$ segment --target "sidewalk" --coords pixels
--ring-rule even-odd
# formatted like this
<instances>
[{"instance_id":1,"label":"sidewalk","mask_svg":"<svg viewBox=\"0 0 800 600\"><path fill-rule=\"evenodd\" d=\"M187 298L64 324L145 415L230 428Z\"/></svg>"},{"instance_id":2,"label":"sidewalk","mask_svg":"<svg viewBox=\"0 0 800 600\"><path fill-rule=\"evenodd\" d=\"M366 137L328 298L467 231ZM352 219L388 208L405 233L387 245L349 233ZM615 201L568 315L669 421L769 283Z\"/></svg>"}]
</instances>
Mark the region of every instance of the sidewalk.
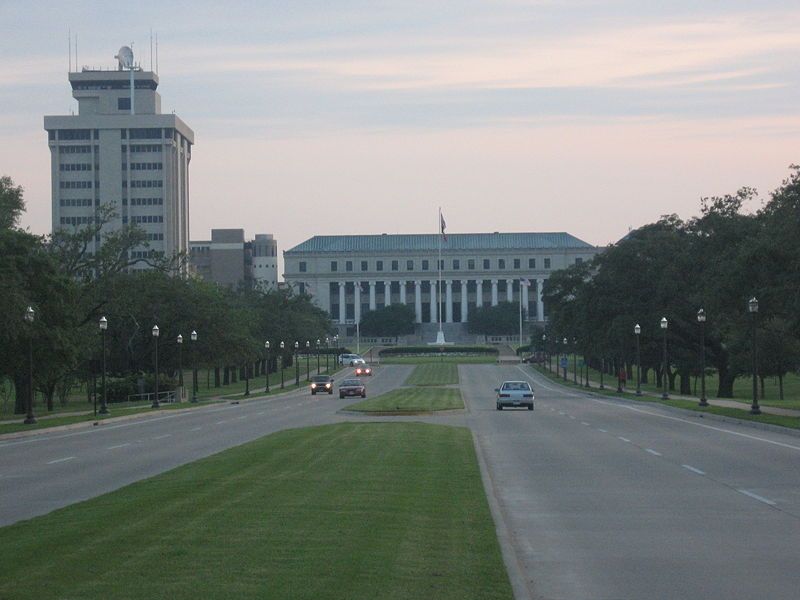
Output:
<instances>
[{"instance_id":1,"label":"sidewalk","mask_svg":"<svg viewBox=\"0 0 800 600\"><path fill-rule=\"evenodd\" d=\"M749 411L751 405L747 402L728 399L722 399L708 398L707 401L712 406L731 408ZM781 416L796 417L800 418L800 410L768 406L761 404L760 409L762 413ZM694 402L699 402L698 397L670 393L670 399ZM616 378L609 376L608 382L604 382L605 389L614 391L616 384ZM661 393L642 390L642 395L647 397L660 398ZM599 381L589 377L589 384L590 388L599 388ZM542 364L544 370L556 375L560 376L557 369L548 369L548 364ZM628 388L623 388L628 395L636 392ZM568 381L573 381L568 374Z\"/></svg>"}]
</instances>

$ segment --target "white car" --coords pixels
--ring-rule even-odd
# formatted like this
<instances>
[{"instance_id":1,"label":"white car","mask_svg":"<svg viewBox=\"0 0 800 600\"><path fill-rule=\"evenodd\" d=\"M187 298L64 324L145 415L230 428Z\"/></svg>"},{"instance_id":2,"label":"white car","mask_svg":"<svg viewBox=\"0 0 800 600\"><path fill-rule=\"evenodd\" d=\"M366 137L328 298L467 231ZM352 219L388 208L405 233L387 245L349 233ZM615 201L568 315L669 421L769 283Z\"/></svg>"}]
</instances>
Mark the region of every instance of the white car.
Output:
<instances>
[{"instance_id":1,"label":"white car","mask_svg":"<svg viewBox=\"0 0 800 600\"><path fill-rule=\"evenodd\" d=\"M534 396L533 391L529 383L525 381L506 381L499 387L494 390L497 392L496 405L497 410L502 410L504 406L519 407L527 407L528 410L534 410Z\"/></svg>"},{"instance_id":2,"label":"white car","mask_svg":"<svg viewBox=\"0 0 800 600\"><path fill-rule=\"evenodd\" d=\"M364 360L360 355L356 354L341 354L339 357L339 364L353 366L366 364Z\"/></svg>"}]
</instances>

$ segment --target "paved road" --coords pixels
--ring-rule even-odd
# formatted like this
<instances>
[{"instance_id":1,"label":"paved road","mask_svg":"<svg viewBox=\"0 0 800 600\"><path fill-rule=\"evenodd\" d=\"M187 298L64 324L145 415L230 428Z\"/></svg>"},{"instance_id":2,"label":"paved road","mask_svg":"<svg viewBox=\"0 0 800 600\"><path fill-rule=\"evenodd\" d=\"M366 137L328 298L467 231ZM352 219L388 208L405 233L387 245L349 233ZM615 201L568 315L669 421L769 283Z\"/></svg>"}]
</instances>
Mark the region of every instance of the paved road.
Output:
<instances>
[{"instance_id":1,"label":"paved road","mask_svg":"<svg viewBox=\"0 0 800 600\"><path fill-rule=\"evenodd\" d=\"M511 532L507 555L521 569L521 597L552 599L739 598L797 599L800 588L800 438L717 421L712 422L654 406L629 404L561 388L519 366L465 365L459 368L467 413L423 419L471 427L475 432L504 528ZM302 392L239 404L211 406L178 414L171 413L75 432L54 432L0 443L0 525L35 516L282 429L358 419L335 412L352 401ZM534 378L537 395L536 411L495 411L493 387L502 379ZM412 369L408 365L381 366L368 384L371 396L400 386Z\"/></svg>"},{"instance_id":2,"label":"paved road","mask_svg":"<svg viewBox=\"0 0 800 600\"><path fill-rule=\"evenodd\" d=\"M674 411L592 397L554 385L525 367L461 366L462 389L470 411L469 424L476 433L494 483L494 489L531 597L552 599L735 598L797 599L800 595L800 458L800 438L722 422L709 422ZM533 380L537 394L536 411L495 411L492 389L502 378Z\"/></svg>"}]
</instances>

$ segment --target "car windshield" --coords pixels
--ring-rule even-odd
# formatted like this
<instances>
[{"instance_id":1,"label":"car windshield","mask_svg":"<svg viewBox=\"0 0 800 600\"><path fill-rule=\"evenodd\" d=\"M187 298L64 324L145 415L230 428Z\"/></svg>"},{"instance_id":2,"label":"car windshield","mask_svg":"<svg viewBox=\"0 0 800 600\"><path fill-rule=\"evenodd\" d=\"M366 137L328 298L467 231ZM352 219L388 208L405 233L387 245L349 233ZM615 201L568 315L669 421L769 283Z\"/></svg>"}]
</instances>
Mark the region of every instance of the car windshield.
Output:
<instances>
[{"instance_id":1,"label":"car windshield","mask_svg":"<svg viewBox=\"0 0 800 600\"><path fill-rule=\"evenodd\" d=\"M350 379L352 380L346 380L340 385L343 386L360 386L361 384L360 380L354 379Z\"/></svg>"},{"instance_id":2,"label":"car windshield","mask_svg":"<svg viewBox=\"0 0 800 600\"><path fill-rule=\"evenodd\" d=\"M526 382L505 382L502 387L503 390L508 391L530 391L530 385Z\"/></svg>"},{"instance_id":3,"label":"car windshield","mask_svg":"<svg viewBox=\"0 0 800 600\"><path fill-rule=\"evenodd\" d=\"M314 376L313 378L312 376L312 381L316 383L323 383L331 381L329 376Z\"/></svg>"}]
</instances>

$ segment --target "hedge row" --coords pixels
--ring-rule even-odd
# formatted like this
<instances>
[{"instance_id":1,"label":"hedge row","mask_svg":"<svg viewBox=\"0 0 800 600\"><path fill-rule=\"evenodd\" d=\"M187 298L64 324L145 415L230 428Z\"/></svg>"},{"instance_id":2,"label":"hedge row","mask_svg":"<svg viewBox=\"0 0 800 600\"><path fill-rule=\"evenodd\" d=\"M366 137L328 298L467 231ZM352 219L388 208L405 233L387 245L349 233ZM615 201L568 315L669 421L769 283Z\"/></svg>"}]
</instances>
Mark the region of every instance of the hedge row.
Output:
<instances>
[{"instance_id":1,"label":"hedge row","mask_svg":"<svg viewBox=\"0 0 800 600\"><path fill-rule=\"evenodd\" d=\"M402 355L437 355L441 353L450 354L471 355L498 355L498 349L490 346L465 346L451 345L445 346L428 345L424 346L400 346L385 348L379 351L379 356Z\"/></svg>"}]
</instances>

